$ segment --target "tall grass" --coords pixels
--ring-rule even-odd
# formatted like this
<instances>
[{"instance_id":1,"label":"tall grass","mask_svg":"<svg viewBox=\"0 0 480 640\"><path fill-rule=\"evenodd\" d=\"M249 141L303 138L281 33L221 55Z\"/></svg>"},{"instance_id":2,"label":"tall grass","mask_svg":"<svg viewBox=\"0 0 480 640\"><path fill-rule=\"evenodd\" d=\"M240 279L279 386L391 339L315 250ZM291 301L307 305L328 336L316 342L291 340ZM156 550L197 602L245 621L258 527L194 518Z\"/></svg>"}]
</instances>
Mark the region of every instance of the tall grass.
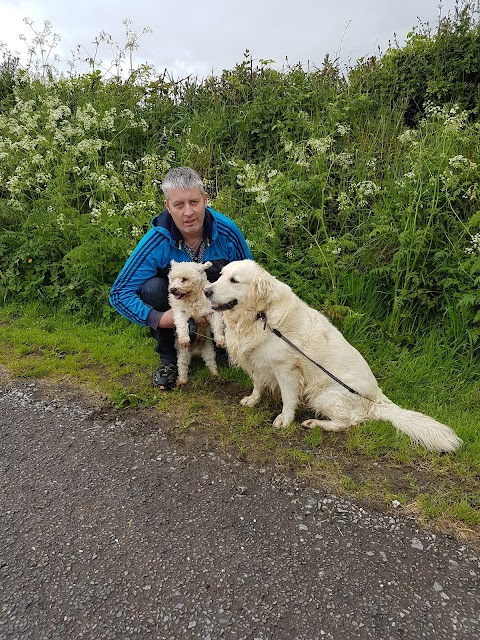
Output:
<instances>
[{"instance_id":1,"label":"tall grass","mask_svg":"<svg viewBox=\"0 0 480 640\"><path fill-rule=\"evenodd\" d=\"M5 302L39 300L90 319L111 319L106 292L132 249L162 205L161 178L171 165L190 164L204 176L213 206L237 220L257 260L293 287L307 302L321 309L358 341L383 335L399 346L414 346L419 335L433 331L447 348L473 364L478 351L480 316L480 150L479 146L480 64L477 2L460 2L454 15L441 20L436 30L414 30L403 48L391 48L381 57L361 60L344 75L327 57L321 69L305 69L299 64L278 71L267 61L254 62L249 54L234 68L206 79L175 82L166 74L155 76L147 68L132 70L129 78L105 77L93 61L89 72L60 77L43 64L23 71L7 52L0 70L0 297Z\"/></svg>"}]
</instances>

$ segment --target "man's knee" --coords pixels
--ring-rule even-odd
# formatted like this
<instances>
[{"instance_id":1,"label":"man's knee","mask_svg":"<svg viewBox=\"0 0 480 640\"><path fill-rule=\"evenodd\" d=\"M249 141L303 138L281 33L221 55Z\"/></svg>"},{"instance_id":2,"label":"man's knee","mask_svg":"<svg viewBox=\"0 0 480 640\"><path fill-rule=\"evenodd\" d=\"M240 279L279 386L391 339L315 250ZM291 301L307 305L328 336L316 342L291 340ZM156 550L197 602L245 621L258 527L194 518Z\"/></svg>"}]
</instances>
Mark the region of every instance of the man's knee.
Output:
<instances>
[{"instance_id":1,"label":"man's knee","mask_svg":"<svg viewBox=\"0 0 480 640\"><path fill-rule=\"evenodd\" d=\"M168 279L156 276L145 281L139 292L140 298L148 305L159 311L167 311L170 307L168 300Z\"/></svg>"}]
</instances>

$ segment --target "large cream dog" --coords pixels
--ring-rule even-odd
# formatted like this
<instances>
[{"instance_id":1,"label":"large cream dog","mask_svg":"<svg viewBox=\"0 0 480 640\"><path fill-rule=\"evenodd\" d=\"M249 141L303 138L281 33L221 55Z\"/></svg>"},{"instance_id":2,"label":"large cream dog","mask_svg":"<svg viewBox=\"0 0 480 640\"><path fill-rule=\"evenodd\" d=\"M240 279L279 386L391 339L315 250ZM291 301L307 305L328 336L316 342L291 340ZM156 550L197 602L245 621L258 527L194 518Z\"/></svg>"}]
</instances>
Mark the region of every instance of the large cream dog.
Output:
<instances>
[{"instance_id":1,"label":"large cream dog","mask_svg":"<svg viewBox=\"0 0 480 640\"><path fill-rule=\"evenodd\" d=\"M383 420L392 422L394 426L415 441L434 451L455 451L463 441L447 426L423 414L401 408L384 395L364 358L322 314L306 305L287 285L279 281L252 260L234 261L223 268L219 279L204 290L214 310L223 311L227 351L233 362L246 370L253 380L254 386L252 393L240 401L244 405L252 407L258 403L264 390L280 391L283 407L273 424L278 428L285 427L293 421L297 405L301 402L311 408L319 418L306 420L302 425L308 428L320 427L327 431L340 431L367 420ZM298 352L273 331L279 332L305 353L308 358ZM332 378L307 358L312 359L336 378Z\"/></svg>"}]
</instances>

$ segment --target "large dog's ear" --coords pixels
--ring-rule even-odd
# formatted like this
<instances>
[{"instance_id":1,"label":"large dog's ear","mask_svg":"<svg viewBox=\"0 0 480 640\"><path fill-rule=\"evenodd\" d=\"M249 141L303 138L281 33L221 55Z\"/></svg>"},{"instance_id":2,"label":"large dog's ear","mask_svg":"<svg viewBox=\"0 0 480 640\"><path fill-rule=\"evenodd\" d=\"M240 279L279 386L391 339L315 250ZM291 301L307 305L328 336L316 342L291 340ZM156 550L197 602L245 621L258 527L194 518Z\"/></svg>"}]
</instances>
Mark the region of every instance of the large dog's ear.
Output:
<instances>
[{"instance_id":1,"label":"large dog's ear","mask_svg":"<svg viewBox=\"0 0 480 640\"><path fill-rule=\"evenodd\" d=\"M261 308L266 307L272 298L273 292L273 280L269 274L262 269L261 271L257 273L253 282L252 290L256 308L261 310Z\"/></svg>"}]
</instances>

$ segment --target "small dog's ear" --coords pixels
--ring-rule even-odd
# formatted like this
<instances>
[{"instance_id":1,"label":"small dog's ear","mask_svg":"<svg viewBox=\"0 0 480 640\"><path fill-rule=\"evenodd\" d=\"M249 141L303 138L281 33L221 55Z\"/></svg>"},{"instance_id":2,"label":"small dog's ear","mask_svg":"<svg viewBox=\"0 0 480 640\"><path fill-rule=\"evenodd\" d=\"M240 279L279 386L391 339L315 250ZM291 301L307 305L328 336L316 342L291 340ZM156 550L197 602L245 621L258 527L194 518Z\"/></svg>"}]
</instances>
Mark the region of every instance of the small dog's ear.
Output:
<instances>
[{"instance_id":1,"label":"small dog's ear","mask_svg":"<svg viewBox=\"0 0 480 640\"><path fill-rule=\"evenodd\" d=\"M212 266L212 262L208 261L208 262L203 263L203 269L206 270Z\"/></svg>"},{"instance_id":2,"label":"small dog's ear","mask_svg":"<svg viewBox=\"0 0 480 640\"><path fill-rule=\"evenodd\" d=\"M170 266L173 266L176 262L173 258L170 262Z\"/></svg>"}]
</instances>

